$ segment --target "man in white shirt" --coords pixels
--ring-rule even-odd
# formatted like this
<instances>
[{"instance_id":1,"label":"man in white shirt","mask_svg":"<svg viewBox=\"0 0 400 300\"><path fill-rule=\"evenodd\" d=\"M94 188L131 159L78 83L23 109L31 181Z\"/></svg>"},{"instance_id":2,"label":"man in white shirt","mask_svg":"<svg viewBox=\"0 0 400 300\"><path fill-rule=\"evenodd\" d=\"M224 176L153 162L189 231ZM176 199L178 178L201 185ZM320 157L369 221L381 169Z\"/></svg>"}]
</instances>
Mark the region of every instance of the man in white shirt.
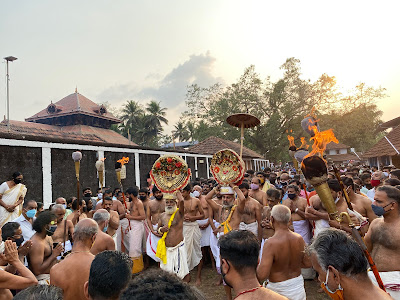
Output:
<instances>
[{"instance_id":1,"label":"man in white shirt","mask_svg":"<svg viewBox=\"0 0 400 300\"><path fill-rule=\"evenodd\" d=\"M21 227L23 238L24 236L24 241L29 241L35 232L32 228L33 218L35 217L37 210L37 202L34 200L25 200L23 204L22 214L18 217L12 221L20 224L20 229Z\"/></svg>"},{"instance_id":2,"label":"man in white shirt","mask_svg":"<svg viewBox=\"0 0 400 300\"><path fill-rule=\"evenodd\" d=\"M385 177L382 171L377 171L373 173L371 177L371 184L373 188L368 191L367 193L367 197L372 201L374 201L374 198L376 190L378 187L383 185L383 180L384 182Z\"/></svg>"}]
</instances>

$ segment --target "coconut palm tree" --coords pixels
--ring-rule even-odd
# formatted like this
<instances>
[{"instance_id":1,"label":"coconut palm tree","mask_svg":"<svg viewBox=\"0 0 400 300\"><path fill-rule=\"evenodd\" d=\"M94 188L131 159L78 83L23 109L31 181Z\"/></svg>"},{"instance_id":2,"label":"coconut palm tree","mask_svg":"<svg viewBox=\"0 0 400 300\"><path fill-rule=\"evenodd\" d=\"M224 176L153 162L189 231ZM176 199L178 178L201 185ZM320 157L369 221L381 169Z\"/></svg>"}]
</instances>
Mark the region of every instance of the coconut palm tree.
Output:
<instances>
[{"instance_id":1,"label":"coconut palm tree","mask_svg":"<svg viewBox=\"0 0 400 300\"><path fill-rule=\"evenodd\" d=\"M167 108L163 108L160 106L160 102L157 102L153 100L147 104L146 108L146 112L148 112L150 117L150 123L153 128L162 128L162 123L166 124L167 126L168 122L168 121L165 117Z\"/></svg>"},{"instance_id":2,"label":"coconut palm tree","mask_svg":"<svg viewBox=\"0 0 400 300\"><path fill-rule=\"evenodd\" d=\"M129 100L128 100L122 109L122 113L121 118L123 122L127 125L132 128L136 125L137 125L140 118L144 113L144 111L142 107L137 101Z\"/></svg>"},{"instance_id":3,"label":"coconut palm tree","mask_svg":"<svg viewBox=\"0 0 400 300\"><path fill-rule=\"evenodd\" d=\"M178 123L174 125L174 129L175 128L172 132L173 137L174 139L178 139L180 142L185 141L187 141L189 137L189 133L185 126L184 122L180 121Z\"/></svg>"}]
</instances>

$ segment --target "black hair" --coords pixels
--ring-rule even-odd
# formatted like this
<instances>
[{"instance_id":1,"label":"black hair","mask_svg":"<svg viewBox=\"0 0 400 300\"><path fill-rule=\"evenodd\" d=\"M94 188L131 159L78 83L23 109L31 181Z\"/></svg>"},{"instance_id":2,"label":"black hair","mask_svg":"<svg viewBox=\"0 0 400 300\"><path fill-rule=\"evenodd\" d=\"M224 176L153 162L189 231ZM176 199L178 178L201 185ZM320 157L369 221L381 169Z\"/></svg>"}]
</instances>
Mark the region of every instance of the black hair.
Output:
<instances>
[{"instance_id":1,"label":"black hair","mask_svg":"<svg viewBox=\"0 0 400 300\"><path fill-rule=\"evenodd\" d=\"M381 191L386 193L387 197L397 202L399 210L400 210L400 190L395 187L386 185L385 185L377 188L377 191Z\"/></svg>"},{"instance_id":2,"label":"black hair","mask_svg":"<svg viewBox=\"0 0 400 300\"><path fill-rule=\"evenodd\" d=\"M369 173L365 173L361 174L360 178L362 181L363 183L366 179L370 179L371 178L371 174L368 172Z\"/></svg>"},{"instance_id":3,"label":"black hair","mask_svg":"<svg viewBox=\"0 0 400 300\"><path fill-rule=\"evenodd\" d=\"M400 178L400 169L394 169L396 170L392 170L390 173L398 178Z\"/></svg>"},{"instance_id":4,"label":"black hair","mask_svg":"<svg viewBox=\"0 0 400 300\"><path fill-rule=\"evenodd\" d=\"M385 180L385 184L392 186L395 186L400 185L400 180L395 178L392 178Z\"/></svg>"},{"instance_id":5,"label":"black hair","mask_svg":"<svg viewBox=\"0 0 400 300\"><path fill-rule=\"evenodd\" d=\"M50 224L52 220L53 221L56 220L56 215L52 212L48 210L41 212L36 218L33 223L32 227L36 232L41 233L46 225Z\"/></svg>"},{"instance_id":6,"label":"black hair","mask_svg":"<svg viewBox=\"0 0 400 300\"><path fill-rule=\"evenodd\" d=\"M254 175L255 171L251 169L247 170L246 173L248 173L250 175Z\"/></svg>"},{"instance_id":7,"label":"black hair","mask_svg":"<svg viewBox=\"0 0 400 300\"><path fill-rule=\"evenodd\" d=\"M37 285L31 286L19 292L15 295L13 299L20 300L63 300L63 290L59 287L52 285L43 285L39 284Z\"/></svg>"},{"instance_id":8,"label":"black hair","mask_svg":"<svg viewBox=\"0 0 400 300\"><path fill-rule=\"evenodd\" d=\"M336 192L342 191L341 190L341 188L339 183L337 179L329 179L327 182L330 189Z\"/></svg>"},{"instance_id":9,"label":"black hair","mask_svg":"<svg viewBox=\"0 0 400 300\"><path fill-rule=\"evenodd\" d=\"M107 196L107 198L106 196L103 200L103 204L104 202L104 200L110 201L114 201L113 200L112 198Z\"/></svg>"},{"instance_id":10,"label":"black hair","mask_svg":"<svg viewBox=\"0 0 400 300\"><path fill-rule=\"evenodd\" d=\"M152 191L153 195L158 192L160 192L160 191L154 183L153 189L152 187Z\"/></svg>"},{"instance_id":11,"label":"black hair","mask_svg":"<svg viewBox=\"0 0 400 300\"><path fill-rule=\"evenodd\" d=\"M189 182L182 190L190 192L192 190L192 186Z\"/></svg>"},{"instance_id":12,"label":"black hair","mask_svg":"<svg viewBox=\"0 0 400 300\"><path fill-rule=\"evenodd\" d=\"M195 288L182 281L175 275L158 268L156 269L150 269L135 277L131 282L128 287L121 295L120 300L154 300L158 299L169 300L196 300L205 299L205 297Z\"/></svg>"},{"instance_id":13,"label":"black hair","mask_svg":"<svg viewBox=\"0 0 400 300\"><path fill-rule=\"evenodd\" d=\"M282 196L280 195L282 195L280 191L280 190L273 188L269 188L271 189L268 189L266 193L267 193L268 196L278 200L280 200Z\"/></svg>"},{"instance_id":14,"label":"black hair","mask_svg":"<svg viewBox=\"0 0 400 300\"><path fill-rule=\"evenodd\" d=\"M26 208L29 204L29 203L33 201L33 202L37 202L35 200L29 199L24 199L23 206L23 208Z\"/></svg>"},{"instance_id":15,"label":"black hair","mask_svg":"<svg viewBox=\"0 0 400 300\"><path fill-rule=\"evenodd\" d=\"M289 185L293 184L294 182L297 186L301 186L300 181L301 180L293 179L289 181Z\"/></svg>"},{"instance_id":16,"label":"black hair","mask_svg":"<svg viewBox=\"0 0 400 300\"><path fill-rule=\"evenodd\" d=\"M88 294L94 299L98 298L103 299L114 298L118 298L122 290L125 289L132 275L132 261L128 255L122 252L106 250L96 255L91 264L88 285Z\"/></svg>"},{"instance_id":17,"label":"black hair","mask_svg":"<svg viewBox=\"0 0 400 300\"><path fill-rule=\"evenodd\" d=\"M42 202L37 202L37 210L41 209L44 205Z\"/></svg>"},{"instance_id":18,"label":"black hair","mask_svg":"<svg viewBox=\"0 0 400 300\"><path fill-rule=\"evenodd\" d=\"M295 192L300 192L300 188L296 185L288 185L287 187L287 191L290 187L291 188L295 190Z\"/></svg>"},{"instance_id":19,"label":"black hair","mask_svg":"<svg viewBox=\"0 0 400 300\"><path fill-rule=\"evenodd\" d=\"M139 191L138 187L134 186L135 187L130 187L126 190L126 194L130 194L134 196L135 197L137 197L139 192Z\"/></svg>"},{"instance_id":20,"label":"black hair","mask_svg":"<svg viewBox=\"0 0 400 300\"><path fill-rule=\"evenodd\" d=\"M108 194L113 194L112 190L110 189L108 189L103 193Z\"/></svg>"},{"instance_id":21,"label":"black hair","mask_svg":"<svg viewBox=\"0 0 400 300\"><path fill-rule=\"evenodd\" d=\"M148 196L149 192L149 189L146 187L141 188L139 189L139 193L146 193Z\"/></svg>"},{"instance_id":22,"label":"black hair","mask_svg":"<svg viewBox=\"0 0 400 300\"><path fill-rule=\"evenodd\" d=\"M248 183L247 182L243 182L239 185L239 189L247 189L248 190L250 188Z\"/></svg>"},{"instance_id":23,"label":"black hair","mask_svg":"<svg viewBox=\"0 0 400 300\"><path fill-rule=\"evenodd\" d=\"M121 189L117 187L118 188L114 188L113 193L114 197L115 196L117 195L117 191Z\"/></svg>"},{"instance_id":24,"label":"black hair","mask_svg":"<svg viewBox=\"0 0 400 300\"><path fill-rule=\"evenodd\" d=\"M15 179L19 176L23 174L22 173L17 171L18 172L14 172L12 175L12 178Z\"/></svg>"},{"instance_id":25,"label":"black hair","mask_svg":"<svg viewBox=\"0 0 400 300\"><path fill-rule=\"evenodd\" d=\"M78 202L78 199L74 199L72 203L71 207L73 210L77 210L79 207L83 205L83 200L81 199L80 198Z\"/></svg>"},{"instance_id":26,"label":"black hair","mask_svg":"<svg viewBox=\"0 0 400 300\"><path fill-rule=\"evenodd\" d=\"M91 192L91 188L89 187L87 187L82 190L83 194L85 191L90 190Z\"/></svg>"},{"instance_id":27,"label":"black hair","mask_svg":"<svg viewBox=\"0 0 400 300\"><path fill-rule=\"evenodd\" d=\"M257 237L251 232L247 230L233 230L219 239L220 253L221 258L228 260L233 266L238 273L242 275L248 272L251 268L255 273L258 263L258 258L260 249Z\"/></svg>"},{"instance_id":28,"label":"black hair","mask_svg":"<svg viewBox=\"0 0 400 300\"><path fill-rule=\"evenodd\" d=\"M342 179L343 184L347 187L349 187L350 186L354 192L355 189L354 182L352 178L346 177Z\"/></svg>"},{"instance_id":29,"label":"black hair","mask_svg":"<svg viewBox=\"0 0 400 300\"><path fill-rule=\"evenodd\" d=\"M261 172L257 172L256 175L262 175L265 179L266 175L265 173L260 171Z\"/></svg>"},{"instance_id":30,"label":"black hair","mask_svg":"<svg viewBox=\"0 0 400 300\"><path fill-rule=\"evenodd\" d=\"M20 224L16 222L9 222L5 224L4 224L1 229L2 231L2 240L5 241L9 238L13 237L14 236L17 229L20 228Z\"/></svg>"}]
</instances>

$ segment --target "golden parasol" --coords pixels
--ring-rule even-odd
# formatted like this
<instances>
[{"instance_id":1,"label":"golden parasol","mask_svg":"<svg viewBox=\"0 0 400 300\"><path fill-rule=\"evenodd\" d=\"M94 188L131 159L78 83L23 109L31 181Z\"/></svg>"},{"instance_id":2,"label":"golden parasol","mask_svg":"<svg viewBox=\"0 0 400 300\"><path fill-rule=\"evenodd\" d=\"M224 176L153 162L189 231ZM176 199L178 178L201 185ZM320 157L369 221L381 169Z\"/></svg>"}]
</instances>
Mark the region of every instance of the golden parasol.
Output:
<instances>
[{"instance_id":1,"label":"golden parasol","mask_svg":"<svg viewBox=\"0 0 400 300\"><path fill-rule=\"evenodd\" d=\"M242 157L243 149L244 132L244 128L251 128L256 126L260 124L260 120L256 117L250 114L246 113L240 113L238 114L234 114L229 116L226 120L229 125L236 127L241 128L241 142L240 153L240 157Z\"/></svg>"}]
</instances>

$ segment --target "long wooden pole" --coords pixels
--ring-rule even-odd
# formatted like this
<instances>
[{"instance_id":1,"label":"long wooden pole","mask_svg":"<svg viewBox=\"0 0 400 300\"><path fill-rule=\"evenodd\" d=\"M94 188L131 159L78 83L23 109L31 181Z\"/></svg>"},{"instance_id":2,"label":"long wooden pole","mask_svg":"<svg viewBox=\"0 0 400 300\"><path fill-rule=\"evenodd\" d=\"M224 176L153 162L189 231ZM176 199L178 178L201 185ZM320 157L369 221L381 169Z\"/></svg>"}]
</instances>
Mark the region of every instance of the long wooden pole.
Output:
<instances>
[{"instance_id":1,"label":"long wooden pole","mask_svg":"<svg viewBox=\"0 0 400 300\"><path fill-rule=\"evenodd\" d=\"M244 133L244 123L241 123L241 141L240 154L241 159L242 157L243 149Z\"/></svg>"}]
</instances>

